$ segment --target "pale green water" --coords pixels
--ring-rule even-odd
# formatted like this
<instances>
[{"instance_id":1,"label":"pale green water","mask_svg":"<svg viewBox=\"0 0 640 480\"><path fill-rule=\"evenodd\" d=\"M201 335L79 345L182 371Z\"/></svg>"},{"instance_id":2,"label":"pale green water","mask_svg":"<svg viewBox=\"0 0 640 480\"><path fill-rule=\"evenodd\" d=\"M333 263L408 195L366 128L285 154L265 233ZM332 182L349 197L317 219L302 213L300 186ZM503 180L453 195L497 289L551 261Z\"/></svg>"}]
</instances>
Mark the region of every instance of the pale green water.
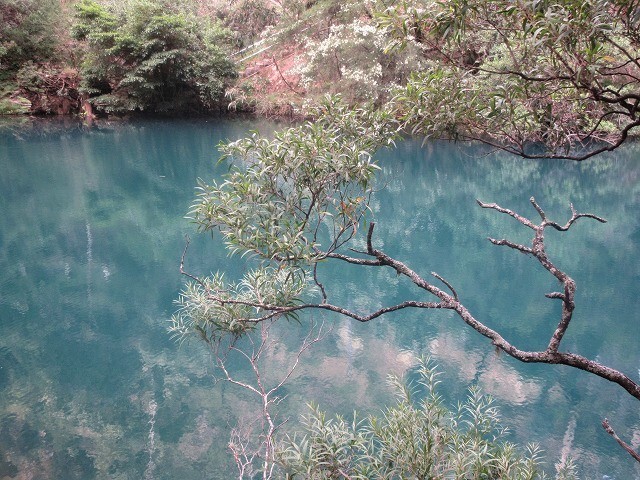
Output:
<instances>
[{"instance_id":1,"label":"pale green water","mask_svg":"<svg viewBox=\"0 0 640 480\"><path fill-rule=\"evenodd\" d=\"M200 121L149 121L108 125L87 131L74 124L46 123L34 128L3 129L0 138L0 478L71 479L178 479L231 478L233 473L226 450L230 425L253 407L245 393L214 382L208 353L195 342L179 348L167 338L166 325L182 283L178 269L185 233L194 237L194 228L183 218L191 201L196 177L212 178L218 140L237 138L257 123ZM449 280L477 317L502 330L505 336L523 348L543 348L556 323L560 304L542 297L557 286L532 259L488 244L487 235L527 240L530 234L510 219L476 207L475 198L496 202L533 217L528 199L532 194L558 221L565 221L570 200L578 209L607 217L607 225L584 221L567 234L548 234L550 255L578 282L577 314L564 342L565 348L600 360L640 380L640 184L640 146L631 146L609 157L581 164L478 157L478 151L453 145L405 142L395 151L382 153L381 191L375 199L376 245L425 275L434 270ZM640 407L617 386L564 367L525 365L495 354L487 342L449 315L417 313L393 315L366 325L326 316L334 331L305 358L294 381L288 385L286 410L294 421L306 401L316 400L331 411L350 412L355 406L373 410L389 397L384 381L386 373L410 371L409 354L432 354L444 371L443 393L454 402L474 382L496 397L517 441L539 441L554 463L564 449L576 456L585 478L638 479L640 471L599 427L606 415L622 436L640 447ZM323 272L337 283L330 289L337 300L353 308L369 309L420 294L394 277L380 271L351 269ZM187 261L194 274L223 269L236 276L242 268L209 238L195 238ZM272 361L277 363L290 354L302 332L298 329L290 332Z\"/></svg>"}]
</instances>

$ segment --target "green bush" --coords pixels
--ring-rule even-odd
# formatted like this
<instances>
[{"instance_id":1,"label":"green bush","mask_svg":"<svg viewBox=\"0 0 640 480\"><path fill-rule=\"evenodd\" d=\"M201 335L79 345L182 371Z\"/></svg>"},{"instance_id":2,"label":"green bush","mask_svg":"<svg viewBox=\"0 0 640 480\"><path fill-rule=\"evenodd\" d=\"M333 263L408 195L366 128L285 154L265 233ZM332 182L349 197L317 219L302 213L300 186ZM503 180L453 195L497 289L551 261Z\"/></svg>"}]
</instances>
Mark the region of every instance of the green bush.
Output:
<instances>
[{"instance_id":1,"label":"green bush","mask_svg":"<svg viewBox=\"0 0 640 480\"><path fill-rule=\"evenodd\" d=\"M76 23L73 29L74 38L87 42L87 51L82 67L83 80L81 88L96 108L107 112L144 111L175 111L191 109L208 109L216 106L222 98L227 82L236 75L235 68L224 49L231 37L228 31L204 17L199 17L153 0L136 0L120 11L103 6L93 0L82 0L76 7Z\"/></svg>"},{"instance_id":2,"label":"green bush","mask_svg":"<svg viewBox=\"0 0 640 480\"><path fill-rule=\"evenodd\" d=\"M28 99L21 97L15 98L0 98L0 115L8 115L25 114L29 113L31 105Z\"/></svg>"},{"instance_id":3,"label":"green bush","mask_svg":"<svg viewBox=\"0 0 640 480\"><path fill-rule=\"evenodd\" d=\"M267 5L266 2L259 0L241 0L229 7L228 11L223 12L225 24L232 30L237 33L243 45L247 45L256 40L259 36L267 27L275 25L279 18L279 12L272 6Z\"/></svg>"},{"instance_id":4,"label":"green bush","mask_svg":"<svg viewBox=\"0 0 640 480\"><path fill-rule=\"evenodd\" d=\"M49 60L54 56L58 47L58 40L56 34L56 26L61 22L59 4L56 0L0 0L0 71L4 70L15 71L25 62L30 60L36 62Z\"/></svg>"}]
</instances>

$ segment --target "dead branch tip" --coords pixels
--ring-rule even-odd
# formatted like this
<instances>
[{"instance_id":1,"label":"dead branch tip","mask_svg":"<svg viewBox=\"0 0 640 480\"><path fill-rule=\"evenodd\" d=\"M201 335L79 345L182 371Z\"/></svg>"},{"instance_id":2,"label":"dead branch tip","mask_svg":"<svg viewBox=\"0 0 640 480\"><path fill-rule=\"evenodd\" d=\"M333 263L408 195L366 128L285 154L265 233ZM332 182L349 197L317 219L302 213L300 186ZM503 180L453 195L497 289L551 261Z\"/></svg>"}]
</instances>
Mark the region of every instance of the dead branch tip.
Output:
<instances>
[{"instance_id":1,"label":"dead branch tip","mask_svg":"<svg viewBox=\"0 0 640 480\"><path fill-rule=\"evenodd\" d=\"M180 266L180 272L181 274L185 274L184 269L184 264L185 258L190 242L190 237L187 235L185 235L186 244L181 257Z\"/></svg>"},{"instance_id":2,"label":"dead branch tip","mask_svg":"<svg viewBox=\"0 0 640 480\"><path fill-rule=\"evenodd\" d=\"M626 451L637 461L640 462L640 454L634 450L631 446L622 440L616 433L610 425L607 418L602 421L602 425L606 432Z\"/></svg>"},{"instance_id":3,"label":"dead branch tip","mask_svg":"<svg viewBox=\"0 0 640 480\"><path fill-rule=\"evenodd\" d=\"M532 196L531 195L530 200L531 203L538 213L543 221L547 220L546 219L546 215L544 211L537 203L534 197Z\"/></svg>"},{"instance_id":4,"label":"dead branch tip","mask_svg":"<svg viewBox=\"0 0 640 480\"><path fill-rule=\"evenodd\" d=\"M554 299L559 299L563 300L566 298L564 294L559 292L554 292L545 294L546 299L547 298Z\"/></svg>"}]
</instances>

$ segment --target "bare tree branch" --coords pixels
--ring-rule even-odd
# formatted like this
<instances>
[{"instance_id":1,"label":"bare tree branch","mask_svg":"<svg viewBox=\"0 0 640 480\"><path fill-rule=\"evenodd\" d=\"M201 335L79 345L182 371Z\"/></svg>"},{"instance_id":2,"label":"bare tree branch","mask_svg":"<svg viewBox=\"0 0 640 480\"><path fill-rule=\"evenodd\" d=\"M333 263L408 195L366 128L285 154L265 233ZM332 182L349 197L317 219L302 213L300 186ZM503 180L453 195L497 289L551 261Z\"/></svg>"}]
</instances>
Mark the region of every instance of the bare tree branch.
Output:
<instances>
[{"instance_id":1,"label":"bare tree branch","mask_svg":"<svg viewBox=\"0 0 640 480\"><path fill-rule=\"evenodd\" d=\"M185 271L184 268L185 257L190 243L190 238L186 235L186 242L185 247L182 254L180 264L180 273L186 276L194 281L200 285L204 288L207 289L206 285L202 281L201 279Z\"/></svg>"},{"instance_id":2,"label":"bare tree branch","mask_svg":"<svg viewBox=\"0 0 640 480\"><path fill-rule=\"evenodd\" d=\"M633 457L636 461L640 462L640 455L629 445L625 442L618 436L610 425L607 418L605 418L602 423L602 425L606 432L614 438L619 445Z\"/></svg>"},{"instance_id":3,"label":"bare tree branch","mask_svg":"<svg viewBox=\"0 0 640 480\"><path fill-rule=\"evenodd\" d=\"M536 226L530 221L524 217L521 216L510 210L501 207L495 203L484 203L479 200L475 201L483 208L488 208L493 209L501 213L504 213L510 215L524 225L534 230L536 229Z\"/></svg>"},{"instance_id":4,"label":"bare tree branch","mask_svg":"<svg viewBox=\"0 0 640 480\"><path fill-rule=\"evenodd\" d=\"M278 316L303 310L315 309L331 311L364 323L388 313L408 308L434 309L449 308L445 303L433 302L407 301L391 306L379 309L369 314L362 315L342 307L327 303L315 303L303 304L292 306L282 306L251 301L229 299L216 296L212 294L208 297L213 301L223 305L227 304L251 306L269 313L256 317L239 319L239 321L258 324L273 319Z\"/></svg>"},{"instance_id":5,"label":"bare tree branch","mask_svg":"<svg viewBox=\"0 0 640 480\"><path fill-rule=\"evenodd\" d=\"M326 258L331 258L340 260L357 265L368 266L382 266L381 262L377 260L364 259L352 257L337 253L333 252L326 255Z\"/></svg>"},{"instance_id":6,"label":"bare tree branch","mask_svg":"<svg viewBox=\"0 0 640 480\"><path fill-rule=\"evenodd\" d=\"M533 197L529 200L540 218L539 224L511 210L492 203L477 202L480 207L493 210L511 217L535 232L530 245L523 245L507 239L490 239L491 243L509 248L534 257L560 283L561 291L546 294L547 298L563 301L560 318L545 350L539 351L522 350L508 341L498 332L476 319L460 300L454 287L435 272L431 274L443 283L452 293L447 292L427 281L404 263L375 248L373 242L374 222L370 223L366 238L367 251L361 253L373 258L367 259L355 258L336 253L329 253L324 257L364 266L389 267L438 300L432 301L405 301L395 305L384 307L367 314L362 314L328 302L327 294L322 287L322 303L303 303L291 305L278 305L256 300L251 301L219 295L207 289L208 299L221 305L243 305L255 308L256 316L237 320L241 322L270 325L277 317L305 310L321 310L330 311L363 322L368 322L385 314L409 308L452 310L468 325L480 334L489 339L496 348L522 362L564 365L593 374L619 385L635 398L640 400L640 385L622 372L577 354L560 351L561 342L570 324L575 306L576 283L569 275L555 265L547 255L544 234L547 227L563 232L569 230L581 217L604 223L605 219L590 213L580 213L570 204L571 217L563 224L552 221ZM271 396L277 389L266 390L260 382L259 370L253 369L259 383L257 387L233 379L224 366L219 363L229 381L259 395L263 400L264 409L268 408L272 402ZM318 339L307 337L291 369L285 376L283 382L287 380L298 363L300 354ZM244 356L253 365L266 347L262 343L254 356ZM314 267L314 280L317 285L322 285L317 277L317 271ZM267 417L272 432L274 424L271 419Z\"/></svg>"},{"instance_id":7,"label":"bare tree branch","mask_svg":"<svg viewBox=\"0 0 640 480\"><path fill-rule=\"evenodd\" d=\"M438 279L439 280L443 283L450 289L454 296L455 300L459 300L458 295L456 291L450 283L441 276L435 272L431 272L431 275Z\"/></svg>"},{"instance_id":8,"label":"bare tree branch","mask_svg":"<svg viewBox=\"0 0 640 480\"><path fill-rule=\"evenodd\" d=\"M256 470L256 462L260 463L261 479L266 480L271 479L276 465L275 456L275 435L277 431L287 420L276 423L273 407L283 399L276 395L277 391L289 380L299 364L302 354L313 345L323 339L327 333L323 324L319 325L313 323L297 351L291 364L286 368L278 381L270 388L266 386L260 366L262 358L277 342L270 339L271 331L274 321L261 323L260 342L254 341L253 337L249 336L249 349L232 344L228 349L238 354L247 361L253 373L253 384L246 381L238 381L226 366L227 358L216 353L216 365L224 374L225 380L256 395L260 401L260 414L258 418L259 426L235 427L232 431L230 441L228 445L238 469L239 479L243 479L249 477L254 478Z\"/></svg>"}]
</instances>

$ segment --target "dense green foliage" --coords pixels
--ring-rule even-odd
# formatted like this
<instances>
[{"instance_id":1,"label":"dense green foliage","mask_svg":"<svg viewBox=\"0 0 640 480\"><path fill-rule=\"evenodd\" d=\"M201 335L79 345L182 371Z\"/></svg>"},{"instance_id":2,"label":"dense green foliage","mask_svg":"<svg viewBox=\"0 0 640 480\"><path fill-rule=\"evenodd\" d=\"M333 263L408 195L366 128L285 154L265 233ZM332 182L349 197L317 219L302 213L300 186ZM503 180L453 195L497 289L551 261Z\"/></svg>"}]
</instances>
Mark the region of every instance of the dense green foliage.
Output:
<instances>
[{"instance_id":1,"label":"dense green foliage","mask_svg":"<svg viewBox=\"0 0 640 480\"><path fill-rule=\"evenodd\" d=\"M82 66L82 91L90 96L94 106L108 112L143 110L152 111L172 111L193 108L210 108L218 104L224 92L225 84L235 76L235 70L224 49L224 45L229 39L229 33L216 23L173 8L161 2L142 0L130 3L125 10L116 11L91 0L84 0L76 6L77 21L73 30L75 38L87 42L88 48Z\"/></svg>"},{"instance_id":2,"label":"dense green foliage","mask_svg":"<svg viewBox=\"0 0 640 480\"><path fill-rule=\"evenodd\" d=\"M389 100L394 88L405 83L411 72L420 70L426 65L419 49L409 45L403 50L387 51L386 47L393 39L388 33L378 28L372 18L379 7L374 1L356 2L346 2L326 1L314 6L313 17L304 24L312 28L294 37L304 45L302 61L295 71L300 77L300 83L307 95L340 94L346 100L352 103L374 101L379 104Z\"/></svg>"},{"instance_id":3,"label":"dense green foliage","mask_svg":"<svg viewBox=\"0 0 640 480\"><path fill-rule=\"evenodd\" d=\"M37 62L49 60L58 53L59 46L56 32L62 16L57 0L0 0L0 76L4 72L17 70L26 61Z\"/></svg>"},{"instance_id":4,"label":"dense green foliage","mask_svg":"<svg viewBox=\"0 0 640 480\"><path fill-rule=\"evenodd\" d=\"M77 89L78 79L73 67L77 57L69 41L68 31L70 23L63 5L57 0L34 1L30 0L0 0L0 114L29 113L69 113L79 106Z\"/></svg>"},{"instance_id":5,"label":"dense green foliage","mask_svg":"<svg viewBox=\"0 0 640 480\"><path fill-rule=\"evenodd\" d=\"M445 137L479 139L524 156L550 156L580 159L621 144L631 130L639 126L640 86L640 5L626 0L566 0L561 2L521 1L452 0L448 1L410 0L395 3L379 15L378 22L396 40L389 46L392 50L410 45L420 48L429 62L428 67L414 74L397 98L398 108L413 133L439 138ZM587 145L593 141L606 143L593 146ZM546 151L540 151L539 145L547 145Z\"/></svg>"},{"instance_id":6,"label":"dense green foliage","mask_svg":"<svg viewBox=\"0 0 640 480\"><path fill-rule=\"evenodd\" d=\"M227 8L221 9L218 13L224 20L225 24L237 35L238 39L243 46L247 46L252 42L258 40L263 31L267 28L277 23L279 19L279 13L273 4L259 0L242 0L234 2L229 2Z\"/></svg>"},{"instance_id":7,"label":"dense green foliage","mask_svg":"<svg viewBox=\"0 0 640 480\"><path fill-rule=\"evenodd\" d=\"M268 49L257 71L266 71L266 59L292 63L286 82L275 79L251 75L230 92L235 104L269 112L268 103L288 102L290 109L305 116L307 103L327 93L340 94L352 104L373 100L392 109L396 117L402 119L408 132L428 137L479 140L522 156L582 159L619 146L640 126L640 88L640 5L626 0L566 0L561 2L484 0L410 0L398 2L341 2L322 0L292 16L283 6L276 24L264 37L258 48ZM277 88L286 95L269 96L269 88Z\"/></svg>"},{"instance_id":8,"label":"dense green foliage","mask_svg":"<svg viewBox=\"0 0 640 480\"><path fill-rule=\"evenodd\" d=\"M80 0L76 2L3 0L0 4L0 73L19 70L27 61L37 65L58 56L71 68L82 60L82 91L98 109L106 111L208 109L220 105L225 92L233 107L308 115L308 106L327 93L338 94L353 105L369 100L390 107L409 132L435 138L477 139L526 157L552 156L582 159L621 144L639 125L640 99L638 88L640 73L640 6L629 0L565 0L561 2L488 0L428 0L341 2L335 0L266 2L255 0L221 3L197 1L137 0L123 3L110 0ZM76 9L73 32L83 50L62 41L68 33L68 10ZM248 67L242 82L232 82L236 68Z\"/></svg>"}]
</instances>

